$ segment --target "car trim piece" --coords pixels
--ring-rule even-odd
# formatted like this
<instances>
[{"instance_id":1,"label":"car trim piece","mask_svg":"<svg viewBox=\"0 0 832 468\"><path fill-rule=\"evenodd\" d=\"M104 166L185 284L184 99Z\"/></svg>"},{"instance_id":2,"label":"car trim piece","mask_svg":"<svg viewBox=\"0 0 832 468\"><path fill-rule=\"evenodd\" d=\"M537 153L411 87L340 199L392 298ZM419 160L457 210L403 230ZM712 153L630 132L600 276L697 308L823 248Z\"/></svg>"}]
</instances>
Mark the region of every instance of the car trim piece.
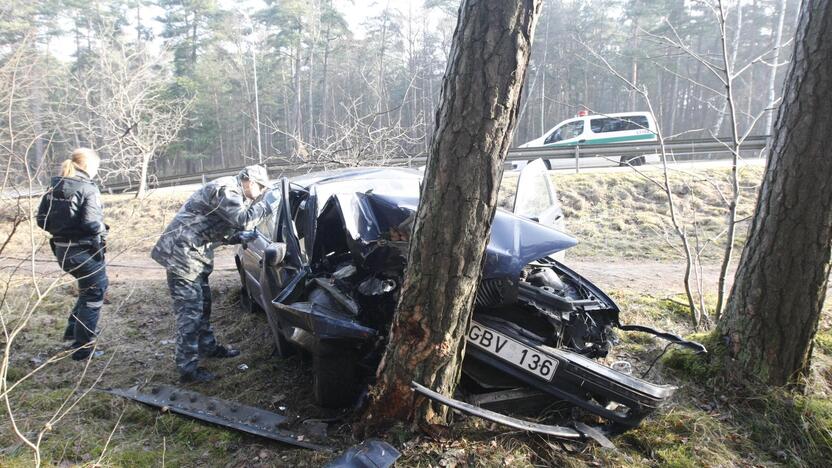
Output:
<instances>
[{"instance_id":1,"label":"car trim piece","mask_svg":"<svg viewBox=\"0 0 832 468\"><path fill-rule=\"evenodd\" d=\"M595 440L605 448L614 448L613 444L605 437L601 431L584 425L587 430L582 430L561 426L540 424L515 418L466 403L440 394L414 381L410 384L414 391L432 400L467 414L479 417L505 426L524 431L554 436L560 438L582 440L588 438Z\"/></svg>"},{"instance_id":2,"label":"car trim piece","mask_svg":"<svg viewBox=\"0 0 832 468\"><path fill-rule=\"evenodd\" d=\"M700 343L684 339L674 334L643 325L632 324L630 325L620 325L618 328L622 330L641 332L650 334L674 344L682 346L692 350L697 354L707 354L707 348Z\"/></svg>"},{"instance_id":3,"label":"car trim piece","mask_svg":"<svg viewBox=\"0 0 832 468\"><path fill-rule=\"evenodd\" d=\"M126 389L118 388L101 389L103 392L122 397L199 420L296 446L313 450L331 451L332 448L306 440L309 435L291 431L286 428L293 420L285 416L258 408L204 395L196 392L169 386L157 386L152 388L150 393L142 393L137 386Z\"/></svg>"}]
</instances>

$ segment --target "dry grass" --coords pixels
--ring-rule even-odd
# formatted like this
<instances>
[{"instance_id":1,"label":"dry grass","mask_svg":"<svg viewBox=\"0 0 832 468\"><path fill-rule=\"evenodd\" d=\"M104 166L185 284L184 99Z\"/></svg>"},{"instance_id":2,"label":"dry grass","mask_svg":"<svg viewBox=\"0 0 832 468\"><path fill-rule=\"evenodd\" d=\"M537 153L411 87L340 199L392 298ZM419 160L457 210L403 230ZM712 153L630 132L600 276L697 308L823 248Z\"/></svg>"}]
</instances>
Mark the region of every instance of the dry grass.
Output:
<instances>
[{"instance_id":1,"label":"dry grass","mask_svg":"<svg viewBox=\"0 0 832 468\"><path fill-rule=\"evenodd\" d=\"M186 194L171 192L162 194L154 194L144 199L137 199L130 195L102 195L102 202L104 206L105 220L111 227L107 248L114 252L149 252L163 230L186 198ZM21 200L21 207L27 215L28 220L20 225L6 250L6 254L17 256L30 254L33 239L38 246L43 246L45 242L43 231L38 228L33 217L37 210L39 200L35 198ZM0 239L4 239L9 235L11 224L0 214ZM13 210L11 204L4 200L3 205L6 211ZM48 247L41 251L48 253Z\"/></svg>"},{"instance_id":2,"label":"dry grass","mask_svg":"<svg viewBox=\"0 0 832 468\"><path fill-rule=\"evenodd\" d=\"M556 173L552 175L563 208L568 232L581 242L569 253L580 258L621 258L630 259L675 260L684 258L678 248L679 243L672 231L665 194L659 186L632 172L573 174ZM720 196L720 191L727 195L730 189L728 169L711 169L693 173L671 173L671 182L681 214L690 233L698 232L701 244L716 236L724 229L727 210ZM762 176L762 167L749 165L741 170L742 194L737 219L746 218L752 214L756 197L757 186ZM511 208L518 178L509 174L505 179L499 202L505 208ZM712 261L720 257L725 243L718 241L705 248L703 256ZM742 245L747 224L739 225L737 245Z\"/></svg>"}]
</instances>

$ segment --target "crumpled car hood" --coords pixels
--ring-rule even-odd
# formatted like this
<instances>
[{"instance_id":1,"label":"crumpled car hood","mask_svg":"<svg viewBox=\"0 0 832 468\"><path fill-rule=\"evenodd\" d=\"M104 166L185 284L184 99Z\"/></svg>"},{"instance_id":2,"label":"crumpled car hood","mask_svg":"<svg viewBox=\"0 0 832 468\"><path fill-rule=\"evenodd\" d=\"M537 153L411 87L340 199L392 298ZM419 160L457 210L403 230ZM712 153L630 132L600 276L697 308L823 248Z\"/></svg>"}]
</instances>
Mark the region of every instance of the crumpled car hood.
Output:
<instances>
[{"instance_id":1,"label":"crumpled car hood","mask_svg":"<svg viewBox=\"0 0 832 468\"><path fill-rule=\"evenodd\" d=\"M516 280L525 265L536 260L577 245L576 239L555 229L498 208L493 221L491 236L487 249L483 275L483 279L506 278ZM357 193L349 196L337 195L337 201L345 218L344 223L346 229L359 249L379 240L382 233L393 227L400 227L413 221L418 203L418 199L367 193Z\"/></svg>"}]
</instances>

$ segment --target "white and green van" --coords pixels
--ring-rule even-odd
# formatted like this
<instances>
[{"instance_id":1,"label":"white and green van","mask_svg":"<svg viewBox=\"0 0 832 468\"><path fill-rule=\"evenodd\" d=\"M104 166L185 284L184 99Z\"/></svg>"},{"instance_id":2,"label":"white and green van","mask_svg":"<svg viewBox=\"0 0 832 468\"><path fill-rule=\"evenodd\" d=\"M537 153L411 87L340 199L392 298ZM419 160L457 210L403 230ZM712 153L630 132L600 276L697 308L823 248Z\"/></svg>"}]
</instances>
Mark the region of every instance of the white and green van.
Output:
<instances>
[{"instance_id":1,"label":"white and green van","mask_svg":"<svg viewBox=\"0 0 832 468\"><path fill-rule=\"evenodd\" d=\"M521 145L520 148L539 148L544 147L557 148L587 145L612 144L657 141L656 125L654 117L650 112L632 112L588 115L583 110L577 117L563 121L538 138ZM596 165L591 163L607 163L602 165L609 165L609 158L581 158L581 166ZM567 159L545 160L549 167L575 165ZM629 161L621 161L621 163L638 164L645 162L643 156ZM525 165L525 161L516 161L512 163L512 169L518 169ZM588 161L597 159L601 161Z\"/></svg>"}]
</instances>

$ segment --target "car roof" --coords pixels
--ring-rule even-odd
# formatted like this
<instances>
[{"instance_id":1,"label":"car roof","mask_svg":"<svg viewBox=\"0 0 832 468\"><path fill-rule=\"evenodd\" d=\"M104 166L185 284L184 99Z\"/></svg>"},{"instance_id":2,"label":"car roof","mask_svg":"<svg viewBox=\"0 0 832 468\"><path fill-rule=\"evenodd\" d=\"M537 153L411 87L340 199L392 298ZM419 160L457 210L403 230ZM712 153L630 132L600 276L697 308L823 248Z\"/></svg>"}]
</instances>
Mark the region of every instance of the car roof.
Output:
<instances>
[{"instance_id":1,"label":"car roof","mask_svg":"<svg viewBox=\"0 0 832 468\"><path fill-rule=\"evenodd\" d=\"M290 182L301 186L307 188L317 184L341 181L361 179L389 179L412 178L416 179L422 177L422 173L416 169L389 167L354 167L311 173L291 178Z\"/></svg>"}]
</instances>

